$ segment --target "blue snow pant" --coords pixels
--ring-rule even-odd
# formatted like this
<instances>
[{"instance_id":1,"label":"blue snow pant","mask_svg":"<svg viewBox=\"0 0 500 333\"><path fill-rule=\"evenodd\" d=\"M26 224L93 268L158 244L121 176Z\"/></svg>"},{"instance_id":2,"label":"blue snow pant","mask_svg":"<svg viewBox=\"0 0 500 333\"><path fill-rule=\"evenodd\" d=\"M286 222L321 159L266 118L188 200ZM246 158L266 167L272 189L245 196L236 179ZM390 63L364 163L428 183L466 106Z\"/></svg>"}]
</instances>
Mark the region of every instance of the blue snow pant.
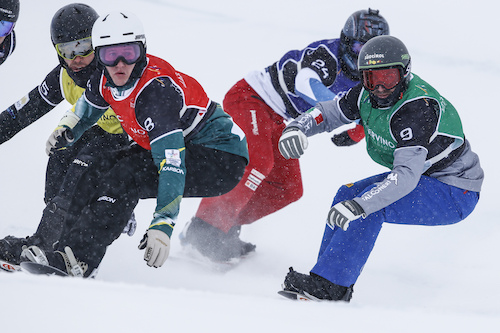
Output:
<instances>
[{"instance_id":1,"label":"blue snow pant","mask_svg":"<svg viewBox=\"0 0 500 333\"><path fill-rule=\"evenodd\" d=\"M319 253L317 262L311 272L321 276L336 284L344 286L350 286L354 284L359 276L374 246L383 222L400 224L432 226L454 224L466 218L473 210L479 200L479 193L465 190L445 184L432 177L422 176L416 188L409 194L390 205L376 212L369 215L364 219L360 218L351 222L346 232L337 227L333 228L326 226ZM377 182L382 182L389 173L385 173L364 179L353 184L343 185L338 191L334 199L332 206L340 202L351 199L373 188Z\"/></svg>"}]
</instances>

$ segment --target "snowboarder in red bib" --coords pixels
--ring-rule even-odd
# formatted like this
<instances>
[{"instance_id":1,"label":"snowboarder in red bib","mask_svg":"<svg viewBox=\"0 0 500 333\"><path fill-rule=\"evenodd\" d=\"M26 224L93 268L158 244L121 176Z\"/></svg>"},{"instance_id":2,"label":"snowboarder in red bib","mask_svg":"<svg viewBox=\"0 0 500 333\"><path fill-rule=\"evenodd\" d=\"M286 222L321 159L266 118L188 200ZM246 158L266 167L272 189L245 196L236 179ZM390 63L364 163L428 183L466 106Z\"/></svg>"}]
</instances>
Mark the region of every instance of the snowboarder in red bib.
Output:
<instances>
[{"instance_id":1,"label":"snowboarder in red bib","mask_svg":"<svg viewBox=\"0 0 500 333\"><path fill-rule=\"evenodd\" d=\"M67 113L48 142L48 150L73 143L110 105L117 115L124 129L133 139L136 144L119 151L116 164L102 175L98 188L90 188L83 183L72 204L81 207L82 213L78 216L70 216L65 221L65 230L59 241L59 249L54 252L42 252L35 248L27 248L22 255L31 261L49 264L73 275L91 276L103 258L106 249L120 234L139 199L144 198L157 198L157 204L151 223L139 247L145 250L144 258L149 266L160 267L167 259L170 249L170 239L179 211L180 203L183 197L197 197L218 196L231 190L240 180L248 160L248 151L245 135L219 105L208 97L199 83L191 77L174 69L168 62L146 53L146 39L142 24L134 14L122 12L113 12L99 18L93 26L92 40L102 71L94 73L83 96L78 101L74 110Z\"/></svg>"}]
</instances>

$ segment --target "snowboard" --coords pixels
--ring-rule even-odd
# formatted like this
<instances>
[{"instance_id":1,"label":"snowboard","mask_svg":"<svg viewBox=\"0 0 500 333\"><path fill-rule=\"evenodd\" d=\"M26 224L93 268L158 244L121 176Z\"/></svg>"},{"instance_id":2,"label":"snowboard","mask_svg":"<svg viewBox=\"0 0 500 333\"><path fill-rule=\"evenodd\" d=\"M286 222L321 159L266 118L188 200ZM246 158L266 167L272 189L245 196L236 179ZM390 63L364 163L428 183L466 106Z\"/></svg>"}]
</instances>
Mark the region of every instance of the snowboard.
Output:
<instances>
[{"instance_id":1,"label":"snowboard","mask_svg":"<svg viewBox=\"0 0 500 333\"><path fill-rule=\"evenodd\" d=\"M18 265L13 264L2 260L0 260L0 271L11 272L17 272L21 271L21 267Z\"/></svg>"},{"instance_id":2,"label":"snowboard","mask_svg":"<svg viewBox=\"0 0 500 333\"><path fill-rule=\"evenodd\" d=\"M319 300L313 297L314 296L309 296L304 294L292 291L284 290L280 290L282 291L278 291L278 294L289 299L295 300L306 301L317 301Z\"/></svg>"},{"instance_id":3,"label":"snowboard","mask_svg":"<svg viewBox=\"0 0 500 333\"><path fill-rule=\"evenodd\" d=\"M65 272L55 267L50 266L32 262L21 262L20 267L21 265L22 271L23 270L30 273L40 275L46 275L53 276L51 275L62 276L67 276L69 275Z\"/></svg>"}]
</instances>

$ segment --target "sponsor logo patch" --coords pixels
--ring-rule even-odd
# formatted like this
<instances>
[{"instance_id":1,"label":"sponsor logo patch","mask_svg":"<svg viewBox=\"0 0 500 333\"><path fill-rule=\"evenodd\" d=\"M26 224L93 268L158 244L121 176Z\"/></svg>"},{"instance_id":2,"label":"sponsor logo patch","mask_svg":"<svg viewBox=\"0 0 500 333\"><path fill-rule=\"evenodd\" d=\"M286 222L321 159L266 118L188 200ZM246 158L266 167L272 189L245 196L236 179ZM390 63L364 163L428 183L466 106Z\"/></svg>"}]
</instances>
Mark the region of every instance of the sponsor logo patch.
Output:
<instances>
[{"instance_id":1,"label":"sponsor logo patch","mask_svg":"<svg viewBox=\"0 0 500 333\"><path fill-rule=\"evenodd\" d=\"M317 125L321 124L324 120L321 111L315 108L311 110L310 114L314 119Z\"/></svg>"},{"instance_id":2,"label":"sponsor logo patch","mask_svg":"<svg viewBox=\"0 0 500 333\"><path fill-rule=\"evenodd\" d=\"M398 175L394 173L390 173L387 177L387 179L392 180L395 184L396 186L398 183Z\"/></svg>"},{"instance_id":3,"label":"sponsor logo patch","mask_svg":"<svg viewBox=\"0 0 500 333\"><path fill-rule=\"evenodd\" d=\"M175 149L167 149L166 148L165 153L166 164L168 164L172 165L176 167L180 167L181 163L180 151Z\"/></svg>"},{"instance_id":4,"label":"sponsor logo patch","mask_svg":"<svg viewBox=\"0 0 500 333\"><path fill-rule=\"evenodd\" d=\"M111 203L115 203L116 201L116 199L108 196L102 196L97 199L98 203L100 201L106 201Z\"/></svg>"},{"instance_id":5,"label":"sponsor logo patch","mask_svg":"<svg viewBox=\"0 0 500 333\"><path fill-rule=\"evenodd\" d=\"M379 59L381 58L385 58L385 55L384 54L380 54L374 53L376 54L366 54L364 59L366 60L370 59L379 58Z\"/></svg>"},{"instance_id":6,"label":"sponsor logo patch","mask_svg":"<svg viewBox=\"0 0 500 333\"><path fill-rule=\"evenodd\" d=\"M184 171L181 169L174 167L170 166L166 166L162 168L162 171L170 171L180 174L184 174Z\"/></svg>"},{"instance_id":7,"label":"sponsor logo patch","mask_svg":"<svg viewBox=\"0 0 500 333\"><path fill-rule=\"evenodd\" d=\"M249 180L248 179L245 183L245 186L249 188L253 191L256 191L257 187L257 185L253 183Z\"/></svg>"},{"instance_id":8,"label":"sponsor logo patch","mask_svg":"<svg viewBox=\"0 0 500 333\"><path fill-rule=\"evenodd\" d=\"M255 191L265 178L265 175L264 175L255 169L252 169L246 181L245 182L245 186L249 188L253 191Z\"/></svg>"},{"instance_id":9,"label":"sponsor logo patch","mask_svg":"<svg viewBox=\"0 0 500 333\"><path fill-rule=\"evenodd\" d=\"M29 95L27 95L23 97L14 104L16 109L19 110L25 106L29 101Z\"/></svg>"},{"instance_id":10,"label":"sponsor logo patch","mask_svg":"<svg viewBox=\"0 0 500 333\"><path fill-rule=\"evenodd\" d=\"M74 159L72 163L75 164L85 167L86 167L90 166L85 162L78 159Z\"/></svg>"},{"instance_id":11,"label":"sponsor logo patch","mask_svg":"<svg viewBox=\"0 0 500 333\"><path fill-rule=\"evenodd\" d=\"M364 201L370 200L370 199L384 191L384 189L388 187L391 183L391 182L388 178L387 180L381 183L377 186L373 188L369 191L363 194L361 198Z\"/></svg>"},{"instance_id":12,"label":"sponsor logo patch","mask_svg":"<svg viewBox=\"0 0 500 333\"><path fill-rule=\"evenodd\" d=\"M256 114L256 110L250 110L251 116L251 123L253 127L252 128L252 133L255 135L259 135L259 132L257 119Z\"/></svg>"}]
</instances>

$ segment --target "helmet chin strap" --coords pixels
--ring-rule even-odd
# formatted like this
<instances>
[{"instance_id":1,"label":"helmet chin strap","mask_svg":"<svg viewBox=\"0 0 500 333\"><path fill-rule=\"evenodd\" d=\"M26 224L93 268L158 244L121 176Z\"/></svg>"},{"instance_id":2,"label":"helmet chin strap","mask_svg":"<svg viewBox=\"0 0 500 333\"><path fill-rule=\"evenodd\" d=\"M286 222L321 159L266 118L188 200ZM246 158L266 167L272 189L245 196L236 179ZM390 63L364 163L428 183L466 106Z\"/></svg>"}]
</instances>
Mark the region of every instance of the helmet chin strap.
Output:
<instances>
[{"instance_id":1,"label":"helmet chin strap","mask_svg":"<svg viewBox=\"0 0 500 333\"><path fill-rule=\"evenodd\" d=\"M396 89L386 98L382 99L375 96L371 91L369 94L370 100L373 108L382 109L388 108L394 106L403 96L403 94L406 89L405 85L404 84L404 80L401 80L397 85Z\"/></svg>"},{"instance_id":2,"label":"helmet chin strap","mask_svg":"<svg viewBox=\"0 0 500 333\"><path fill-rule=\"evenodd\" d=\"M410 68L411 64L409 64L405 71L402 69L400 70L401 78L400 82L396 86L396 88L387 98L383 99L377 97L370 91L369 95L372 107L382 109L391 107L397 103L402 98L404 93L407 89L411 79L411 75Z\"/></svg>"},{"instance_id":3,"label":"helmet chin strap","mask_svg":"<svg viewBox=\"0 0 500 333\"><path fill-rule=\"evenodd\" d=\"M347 77L353 81L359 81L360 79L360 75L359 71L353 69L353 67L348 64L345 54L344 56L340 57L340 65L342 70Z\"/></svg>"},{"instance_id":4,"label":"helmet chin strap","mask_svg":"<svg viewBox=\"0 0 500 333\"><path fill-rule=\"evenodd\" d=\"M68 66L64 59L60 56L58 54L59 63L60 61L61 66L67 70L67 72L71 79L73 79L77 85L83 88L85 88L87 82L92 74L96 69L97 62L97 58L94 58L91 63L81 70L77 72L73 72Z\"/></svg>"}]
</instances>

